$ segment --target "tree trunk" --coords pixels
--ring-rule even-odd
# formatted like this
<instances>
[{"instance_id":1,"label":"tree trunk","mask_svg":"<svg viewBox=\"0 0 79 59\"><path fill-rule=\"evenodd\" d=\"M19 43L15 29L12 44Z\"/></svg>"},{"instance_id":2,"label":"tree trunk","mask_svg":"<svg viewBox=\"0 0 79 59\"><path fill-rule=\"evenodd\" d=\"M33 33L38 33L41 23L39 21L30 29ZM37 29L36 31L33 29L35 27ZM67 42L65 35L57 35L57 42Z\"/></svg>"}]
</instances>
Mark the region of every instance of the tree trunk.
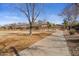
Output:
<instances>
[{"instance_id":1,"label":"tree trunk","mask_svg":"<svg viewBox=\"0 0 79 59\"><path fill-rule=\"evenodd\" d=\"M32 35L32 23L30 23L30 26L29 31L30 29L29 35Z\"/></svg>"}]
</instances>

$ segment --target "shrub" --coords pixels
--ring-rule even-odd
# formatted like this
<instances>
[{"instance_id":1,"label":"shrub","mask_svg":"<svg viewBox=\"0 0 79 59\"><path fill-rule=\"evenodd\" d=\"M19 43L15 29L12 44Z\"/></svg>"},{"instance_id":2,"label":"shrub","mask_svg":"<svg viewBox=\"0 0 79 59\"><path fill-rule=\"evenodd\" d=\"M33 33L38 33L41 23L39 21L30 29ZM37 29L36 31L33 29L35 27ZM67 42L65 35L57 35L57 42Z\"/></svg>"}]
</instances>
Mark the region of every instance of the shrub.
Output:
<instances>
[{"instance_id":1,"label":"shrub","mask_svg":"<svg viewBox=\"0 0 79 59\"><path fill-rule=\"evenodd\" d=\"M76 30L74 29L70 29L69 33L71 34L69 35L72 35L76 33Z\"/></svg>"}]
</instances>

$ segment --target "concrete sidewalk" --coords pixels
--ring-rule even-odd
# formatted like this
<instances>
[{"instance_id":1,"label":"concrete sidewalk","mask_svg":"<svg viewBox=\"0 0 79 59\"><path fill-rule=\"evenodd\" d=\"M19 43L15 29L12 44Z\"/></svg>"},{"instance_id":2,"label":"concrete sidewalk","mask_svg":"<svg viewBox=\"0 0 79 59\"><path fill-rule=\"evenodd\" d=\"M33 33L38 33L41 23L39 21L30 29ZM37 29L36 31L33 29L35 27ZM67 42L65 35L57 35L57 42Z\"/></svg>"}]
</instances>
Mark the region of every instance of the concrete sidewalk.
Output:
<instances>
[{"instance_id":1,"label":"concrete sidewalk","mask_svg":"<svg viewBox=\"0 0 79 59\"><path fill-rule=\"evenodd\" d=\"M56 32L52 34L52 35L45 38L39 41L28 48L23 50L20 52L18 53L22 56L67 56L71 55L69 52L66 41L63 35L63 32L59 30L56 30Z\"/></svg>"}]
</instances>

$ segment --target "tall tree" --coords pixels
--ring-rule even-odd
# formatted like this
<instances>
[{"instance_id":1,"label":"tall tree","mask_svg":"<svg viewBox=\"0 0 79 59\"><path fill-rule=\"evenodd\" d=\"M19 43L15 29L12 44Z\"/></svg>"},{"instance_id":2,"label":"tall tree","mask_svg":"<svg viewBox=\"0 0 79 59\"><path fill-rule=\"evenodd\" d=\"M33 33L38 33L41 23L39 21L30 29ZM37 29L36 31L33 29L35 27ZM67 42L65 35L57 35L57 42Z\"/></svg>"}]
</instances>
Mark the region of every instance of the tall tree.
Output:
<instances>
[{"instance_id":1,"label":"tall tree","mask_svg":"<svg viewBox=\"0 0 79 59\"><path fill-rule=\"evenodd\" d=\"M21 8L16 7L18 8L17 9L25 15L29 23L29 27L30 31L29 34L32 35L32 27L34 23L37 19L40 14L40 10L38 8L37 4L33 3L27 3L23 4ZM25 6L25 7L24 8L24 6Z\"/></svg>"},{"instance_id":2,"label":"tall tree","mask_svg":"<svg viewBox=\"0 0 79 59\"><path fill-rule=\"evenodd\" d=\"M68 22L69 29L72 27L73 23L76 19L77 18L79 13L78 10L79 9L77 5L78 4L72 3L74 4L70 4L64 8L63 12L61 13L62 17L63 15L64 17Z\"/></svg>"}]
</instances>

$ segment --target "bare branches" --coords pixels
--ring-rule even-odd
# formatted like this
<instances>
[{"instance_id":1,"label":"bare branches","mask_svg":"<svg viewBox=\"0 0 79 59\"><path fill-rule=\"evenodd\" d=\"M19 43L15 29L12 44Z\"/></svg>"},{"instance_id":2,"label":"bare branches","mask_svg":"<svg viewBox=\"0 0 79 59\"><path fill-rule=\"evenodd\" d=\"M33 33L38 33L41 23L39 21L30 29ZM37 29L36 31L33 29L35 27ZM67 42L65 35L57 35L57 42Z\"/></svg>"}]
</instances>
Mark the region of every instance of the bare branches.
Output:
<instances>
[{"instance_id":1,"label":"bare branches","mask_svg":"<svg viewBox=\"0 0 79 59\"><path fill-rule=\"evenodd\" d=\"M40 14L40 11L39 11L36 16L35 19L36 20Z\"/></svg>"},{"instance_id":2,"label":"bare branches","mask_svg":"<svg viewBox=\"0 0 79 59\"><path fill-rule=\"evenodd\" d=\"M24 7L20 8L17 9L21 10L19 11L25 14L23 15L26 15L28 22L29 20L30 30L30 35L31 33L32 26L34 23L36 19L37 21L37 19L40 14L39 10L35 9L37 8L35 3L27 3L22 6L25 6L25 9L21 9Z\"/></svg>"},{"instance_id":3,"label":"bare branches","mask_svg":"<svg viewBox=\"0 0 79 59\"><path fill-rule=\"evenodd\" d=\"M28 16L27 18L28 18L30 24L31 22L30 15L30 11L29 6L30 8L29 4L26 4L26 10L23 10L27 12Z\"/></svg>"},{"instance_id":4,"label":"bare branches","mask_svg":"<svg viewBox=\"0 0 79 59\"><path fill-rule=\"evenodd\" d=\"M78 7L79 9L78 4L71 4L69 5L68 6L64 8L63 13L62 11L61 15L66 17L66 19L67 17L69 21L71 17L73 19L74 19L75 21L79 13L78 12Z\"/></svg>"},{"instance_id":5,"label":"bare branches","mask_svg":"<svg viewBox=\"0 0 79 59\"><path fill-rule=\"evenodd\" d=\"M71 12L69 10L73 4L68 4L63 10L60 15L63 16L69 16L67 15Z\"/></svg>"},{"instance_id":6,"label":"bare branches","mask_svg":"<svg viewBox=\"0 0 79 59\"><path fill-rule=\"evenodd\" d=\"M16 7L17 9L23 13L28 17L28 15L23 9Z\"/></svg>"},{"instance_id":7,"label":"bare branches","mask_svg":"<svg viewBox=\"0 0 79 59\"><path fill-rule=\"evenodd\" d=\"M33 18L32 22L35 22L35 19L36 21L39 16L40 15L40 11L37 11L34 16L34 20Z\"/></svg>"},{"instance_id":8,"label":"bare branches","mask_svg":"<svg viewBox=\"0 0 79 59\"><path fill-rule=\"evenodd\" d=\"M74 3L76 4L71 4L64 8L63 13L62 11L61 15L66 17L64 17L68 22L68 26L72 27L72 26L74 22L75 21L76 21L77 16L78 18L79 12L79 4L78 4Z\"/></svg>"}]
</instances>

